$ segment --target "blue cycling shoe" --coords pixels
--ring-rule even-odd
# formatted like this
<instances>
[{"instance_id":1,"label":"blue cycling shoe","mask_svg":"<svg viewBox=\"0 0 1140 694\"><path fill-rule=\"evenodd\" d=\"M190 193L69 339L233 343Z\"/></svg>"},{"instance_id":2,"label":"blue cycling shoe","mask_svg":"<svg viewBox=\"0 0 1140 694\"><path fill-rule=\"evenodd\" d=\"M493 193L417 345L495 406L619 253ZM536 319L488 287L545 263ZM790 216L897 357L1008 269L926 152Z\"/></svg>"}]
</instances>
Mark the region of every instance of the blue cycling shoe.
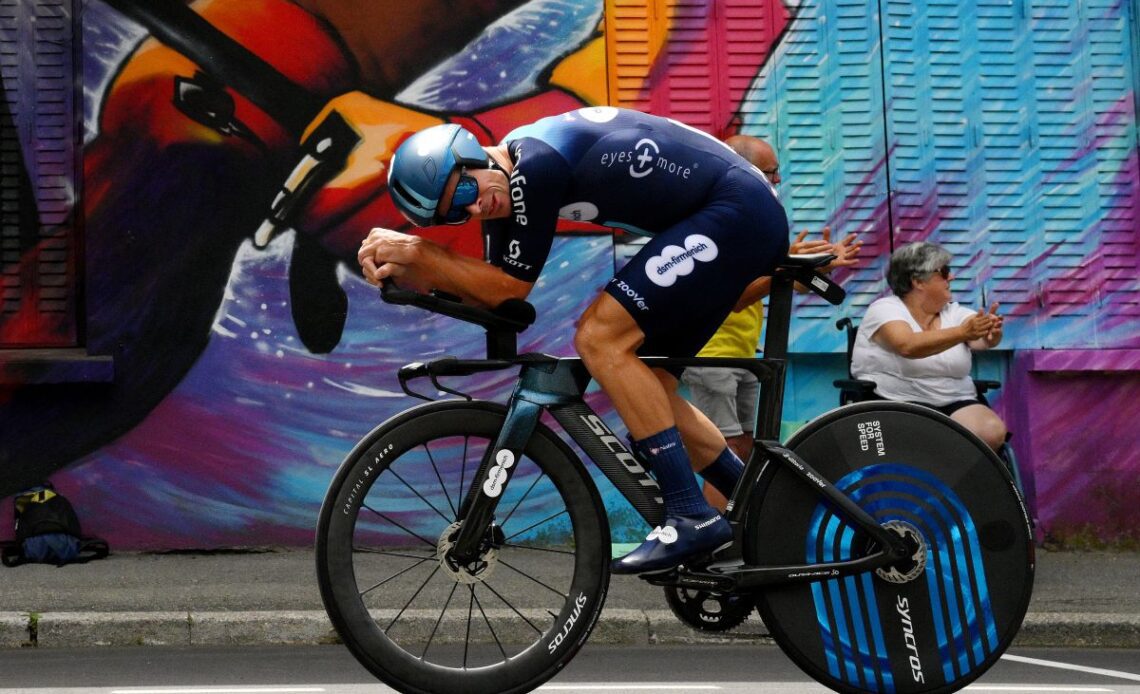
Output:
<instances>
[{"instance_id":1,"label":"blue cycling shoe","mask_svg":"<svg viewBox=\"0 0 1140 694\"><path fill-rule=\"evenodd\" d=\"M713 511L714 515L686 516L668 516L664 525L654 528L643 543L630 553L612 562L610 572L618 574L632 574L659 571L675 567L694 555L710 552L731 541L733 537L731 526L720 514Z\"/></svg>"}]
</instances>

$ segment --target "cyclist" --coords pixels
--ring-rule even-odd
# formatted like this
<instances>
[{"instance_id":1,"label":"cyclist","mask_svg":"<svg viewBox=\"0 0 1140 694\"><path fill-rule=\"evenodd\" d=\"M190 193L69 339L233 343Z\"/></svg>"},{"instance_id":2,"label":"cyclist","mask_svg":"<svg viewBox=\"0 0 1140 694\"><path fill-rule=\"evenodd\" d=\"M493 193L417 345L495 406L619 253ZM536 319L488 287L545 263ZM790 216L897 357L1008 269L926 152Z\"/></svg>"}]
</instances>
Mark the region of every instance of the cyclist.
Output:
<instances>
[{"instance_id":1,"label":"cyclist","mask_svg":"<svg viewBox=\"0 0 1140 694\"><path fill-rule=\"evenodd\" d=\"M558 217L618 227L652 238L611 280L578 320L575 348L628 427L635 451L654 473L663 491L666 519L634 551L614 562L615 573L642 573L672 568L690 556L715 549L731 540L730 525L702 498L678 426L700 440L718 440L717 450L725 449L723 435L676 393L677 376L641 363L637 355L690 356L696 354L734 307L754 302L762 279L788 251L787 217L771 185L761 172L717 139L672 120L618 108L596 107L545 118L510 132L498 146L482 148L472 134L456 124L435 126L416 133L398 148L390 166L389 191L399 210L417 226L461 223L471 218L483 220L486 262L461 255L423 238L377 227L362 243L358 256L365 278L374 285L389 277L419 291L438 289L490 307L528 295L548 257Z\"/></svg>"}]
</instances>

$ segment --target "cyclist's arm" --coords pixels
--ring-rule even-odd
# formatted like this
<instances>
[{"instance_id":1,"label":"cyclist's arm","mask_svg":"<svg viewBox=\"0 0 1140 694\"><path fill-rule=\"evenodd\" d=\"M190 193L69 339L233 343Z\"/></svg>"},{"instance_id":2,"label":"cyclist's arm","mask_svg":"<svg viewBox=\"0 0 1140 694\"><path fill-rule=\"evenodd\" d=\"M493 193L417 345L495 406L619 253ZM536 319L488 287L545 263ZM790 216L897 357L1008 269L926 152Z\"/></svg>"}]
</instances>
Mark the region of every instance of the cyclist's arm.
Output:
<instances>
[{"instance_id":1,"label":"cyclist's arm","mask_svg":"<svg viewBox=\"0 0 1140 694\"><path fill-rule=\"evenodd\" d=\"M402 287L422 292L438 290L461 297L466 303L493 308L510 298L526 298L534 284L511 276L501 269L471 256L460 254L422 237L378 228L372 230L361 246L358 257L365 279L376 286L383 279L392 278Z\"/></svg>"}]
</instances>

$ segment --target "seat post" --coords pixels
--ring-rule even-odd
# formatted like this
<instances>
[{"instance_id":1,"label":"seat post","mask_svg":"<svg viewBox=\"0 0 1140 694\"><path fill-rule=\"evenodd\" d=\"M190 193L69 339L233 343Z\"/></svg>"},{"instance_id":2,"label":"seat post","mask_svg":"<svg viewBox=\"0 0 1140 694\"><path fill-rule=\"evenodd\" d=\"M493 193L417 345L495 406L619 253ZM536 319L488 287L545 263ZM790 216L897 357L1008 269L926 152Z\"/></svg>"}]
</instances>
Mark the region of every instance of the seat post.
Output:
<instances>
[{"instance_id":1,"label":"seat post","mask_svg":"<svg viewBox=\"0 0 1140 694\"><path fill-rule=\"evenodd\" d=\"M794 280L791 274L777 269L773 276L769 301L765 339L764 356L771 359L786 359L789 337Z\"/></svg>"},{"instance_id":2,"label":"seat post","mask_svg":"<svg viewBox=\"0 0 1140 694\"><path fill-rule=\"evenodd\" d=\"M765 328L764 358L772 360L776 377L762 382L754 436L759 439L778 440L780 436L786 371L786 362L794 280L789 273L777 269L773 276Z\"/></svg>"}]
</instances>

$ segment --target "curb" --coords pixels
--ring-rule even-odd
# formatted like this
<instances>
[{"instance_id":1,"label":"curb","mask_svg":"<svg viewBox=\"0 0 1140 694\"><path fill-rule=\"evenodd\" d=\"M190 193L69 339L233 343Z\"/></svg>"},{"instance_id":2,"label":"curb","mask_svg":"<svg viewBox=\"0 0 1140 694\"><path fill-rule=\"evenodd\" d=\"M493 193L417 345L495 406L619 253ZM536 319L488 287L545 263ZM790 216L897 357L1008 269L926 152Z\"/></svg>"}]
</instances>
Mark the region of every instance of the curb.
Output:
<instances>
[{"instance_id":1,"label":"curb","mask_svg":"<svg viewBox=\"0 0 1140 694\"><path fill-rule=\"evenodd\" d=\"M0 648L82 648L108 646L204 646L315 645L340 643L326 614L319 610L303 611L104 612L0 613ZM773 642L763 622L754 615L742 625L728 632L700 632L680 622L670 610L605 609L590 638L590 643L621 645L749 643L768 644ZM1091 647L1140 648L1140 616L1100 613L1030 613L1012 645L1023 647ZM459 619L438 620L438 613L423 610L424 614L405 614L409 628L432 632L440 642L461 642L466 634L465 623Z\"/></svg>"},{"instance_id":2,"label":"curb","mask_svg":"<svg viewBox=\"0 0 1140 694\"><path fill-rule=\"evenodd\" d=\"M1088 613L1053 613L1031 613L1027 615L1018 634L1013 641L1013 646L1052 647L1093 647L1134 649L1140 647L1140 614Z\"/></svg>"}]
</instances>

